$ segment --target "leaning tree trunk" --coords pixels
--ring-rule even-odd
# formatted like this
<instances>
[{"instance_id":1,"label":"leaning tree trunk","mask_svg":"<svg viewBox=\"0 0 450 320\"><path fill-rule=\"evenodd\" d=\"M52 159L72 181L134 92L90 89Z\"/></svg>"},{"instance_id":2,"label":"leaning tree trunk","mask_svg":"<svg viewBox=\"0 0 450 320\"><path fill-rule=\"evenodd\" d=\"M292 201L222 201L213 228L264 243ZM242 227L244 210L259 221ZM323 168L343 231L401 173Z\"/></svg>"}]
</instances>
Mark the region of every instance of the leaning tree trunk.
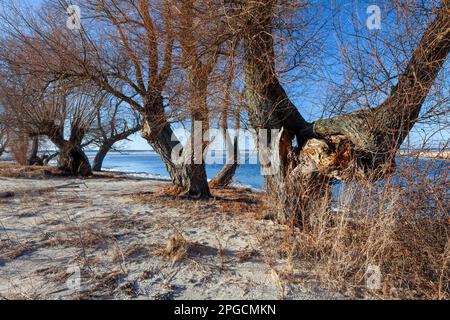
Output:
<instances>
[{"instance_id":1,"label":"leaning tree trunk","mask_svg":"<svg viewBox=\"0 0 450 320\"><path fill-rule=\"evenodd\" d=\"M6 149L7 143L6 141L1 141L0 139L0 157L2 156Z\"/></svg>"},{"instance_id":2,"label":"leaning tree trunk","mask_svg":"<svg viewBox=\"0 0 450 320\"><path fill-rule=\"evenodd\" d=\"M183 148L180 141L178 140L166 118L163 105L162 98L146 107L146 111L143 115L143 119L142 136L160 157L165 165L173 183L177 187L180 194L198 198L208 198L211 196L208 185L204 161L202 161L197 164L194 158L196 153L191 150L195 147L190 142L187 147ZM201 139L203 137L196 137Z\"/></svg>"},{"instance_id":3,"label":"leaning tree trunk","mask_svg":"<svg viewBox=\"0 0 450 320\"><path fill-rule=\"evenodd\" d=\"M93 171L97 171L98 172L102 170L104 160L107 155L111 149L112 147L112 145L107 144L103 144L99 149L94 159L92 167Z\"/></svg>"},{"instance_id":4,"label":"leaning tree trunk","mask_svg":"<svg viewBox=\"0 0 450 320\"><path fill-rule=\"evenodd\" d=\"M210 181L210 188L222 188L227 187L231 184L239 166L240 153L239 146L239 136L236 134L231 142L231 136L228 133L229 125L228 127L229 109L231 102L231 94L233 82L235 74L235 68L233 62L233 54L230 54L230 60L229 73L226 85L226 90L224 99L224 103L222 108L220 122L220 126L223 131L223 138L225 143L226 157L226 163L214 178ZM239 108L235 112L235 128L237 133L239 133L240 127L240 111Z\"/></svg>"},{"instance_id":5,"label":"leaning tree trunk","mask_svg":"<svg viewBox=\"0 0 450 320\"><path fill-rule=\"evenodd\" d=\"M216 176L211 180L209 184L211 188L221 188L228 187L232 182L237 170L239 166L239 151L238 138L239 137L235 136L232 143L230 137L225 133L227 158L226 160L227 162L222 168Z\"/></svg>"},{"instance_id":6,"label":"leaning tree trunk","mask_svg":"<svg viewBox=\"0 0 450 320\"><path fill-rule=\"evenodd\" d=\"M114 145L120 141L127 139L131 135L136 133L141 130L141 125L136 125L136 126L128 130L123 131L118 133L112 134L108 137L104 137L101 145L94 159L93 164L93 171L101 171L102 169L104 160L108 153L110 152Z\"/></svg>"}]
</instances>

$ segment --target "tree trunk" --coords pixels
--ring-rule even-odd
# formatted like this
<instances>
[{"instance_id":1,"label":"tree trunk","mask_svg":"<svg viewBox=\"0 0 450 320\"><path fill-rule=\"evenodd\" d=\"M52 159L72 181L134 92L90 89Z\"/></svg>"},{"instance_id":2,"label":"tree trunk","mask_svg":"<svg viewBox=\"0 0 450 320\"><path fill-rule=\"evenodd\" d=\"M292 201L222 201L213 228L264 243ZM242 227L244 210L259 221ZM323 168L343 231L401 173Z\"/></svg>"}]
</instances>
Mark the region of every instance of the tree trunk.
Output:
<instances>
[{"instance_id":1,"label":"tree trunk","mask_svg":"<svg viewBox=\"0 0 450 320\"><path fill-rule=\"evenodd\" d=\"M95 171L102 171L103 163L106 156L112 148L113 147L108 144L103 144L99 149L94 159L92 168L94 172Z\"/></svg>"},{"instance_id":2,"label":"tree trunk","mask_svg":"<svg viewBox=\"0 0 450 320\"><path fill-rule=\"evenodd\" d=\"M147 112L143 116L142 137L147 140L149 144L158 154L165 165L173 183L179 190L180 194L190 196L196 198L207 198L211 197L207 179L206 171L204 162L202 157L201 164L196 164L192 150L195 147L190 143L186 148L182 148L180 143L167 121L161 97L161 99L146 108ZM197 156L203 157L203 154Z\"/></svg>"},{"instance_id":3,"label":"tree trunk","mask_svg":"<svg viewBox=\"0 0 450 320\"><path fill-rule=\"evenodd\" d=\"M31 166L38 165L43 165L43 161L42 159L38 157L39 147L39 138L40 137L36 136L32 138L32 143L29 155L27 162L29 162L27 164Z\"/></svg>"},{"instance_id":4,"label":"tree trunk","mask_svg":"<svg viewBox=\"0 0 450 320\"><path fill-rule=\"evenodd\" d=\"M245 58L245 95L251 123L255 130L266 129L268 135L264 144L259 139L258 144L261 166L265 176L266 186L269 199L269 214L284 224L289 221L300 222L304 220L305 210L314 206L319 197L323 193L328 182L322 175L312 173L308 170L298 172L298 179L290 179L288 175L297 161L292 142L296 137L300 148L311 135L311 126L300 114L296 107L292 104L277 78L275 68L275 57L272 33L273 18L272 2L249 4L245 11L248 15L244 40ZM306 187L298 188L291 188L292 184L300 181ZM308 168L312 167L310 163L306 163Z\"/></svg>"},{"instance_id":5,"label":"tree trunk","mask_svg":"<svg viewBox=\"0 0 450 320\"><path fill-rule=\"evenodd\" d=\"M229 186L231 183L239 166L239 151L238 138L236 135L232 144L230 138L225 131L226 146L227 158L227 162L222 168L217 175L213 178L209 184L211 188L221 188ZM231 158L233 160L229 163Z\"/></svg>"},{"instance_id":6,"label":"tree trunk","mask_svg":"<svg viewBox=\"0 0 450 320\"><path fill-rule=\"evenodd\" d=\"M58 167L61 171L66 172L72 175L79 175L84 177L92 174L91 166L88 158L80 146L67 143L60 148L58 163Z\"/></svg>"}]
</instances>

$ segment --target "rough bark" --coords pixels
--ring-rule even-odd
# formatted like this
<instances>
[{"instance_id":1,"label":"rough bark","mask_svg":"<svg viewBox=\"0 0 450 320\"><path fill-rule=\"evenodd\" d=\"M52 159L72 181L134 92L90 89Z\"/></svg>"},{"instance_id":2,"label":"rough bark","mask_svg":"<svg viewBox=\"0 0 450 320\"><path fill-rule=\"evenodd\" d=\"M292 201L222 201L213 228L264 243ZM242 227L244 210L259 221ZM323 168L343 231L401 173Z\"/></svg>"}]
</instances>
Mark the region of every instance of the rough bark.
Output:
<instances>
[{"instance_id":1,"label":"rough bark","mask_svg":"<svg viewBox=\"0 0 450 320\"><path fill-rule=\"evenodd\" d=\"M58 167L61 171L66 172L72 175L88 176L92 174L92 170L88 158L80 146L77 145L65 144L60 150L58 161Z\"/></svg>"},{"instance_id":2,"label":"rough bark","mask_svg":"<svg viewBox=\"0 0 450 320\"><path fill-rule=\"evenodd\" d=\"M99 149L94 159L92 167L93 171L101 171L103 166L103 163L105 158L109 152L111 150L112 146L108 144L103 144Z\"/></svg>"},{"instance_id":3,"label":"rough bark","mask_svg":"<svg viewBox=\"0 0 450 320\"><path fill-rule=\"evenodd\" d=\"M271 200L270 214L281 222L294 221L298 222L302 220L303 209L312 207L313 195L323 194L323 186L328 184L328 179L320 174L312 173L310 169L304 170L297 170L297 179L293 180L288 178L288 174L298 163L293 144L296 137L300 148L312 135L312 126L303 118L298 110L289 99L277 77L275 67L275 57L272 33L273 20L272 1L268 2L249 4L245 11L249 13L246 23L246 33L244 38L245 60L245 95L251 123L255 130L266 129L268 135L266 143L262 145L258 140L258 146L262 170L265 175L267 192ZM307 189L295 190L295 194L289 194L289 186L300 181L309 188ZM308 159L303 159L305 169L313 166ZM294 211L289 204L294 202L299 202ZM273 137L271 132L275 129L279 130L279 134Z\"/></svg>"},{"instance_id":4,"label":"rough bark","mask_svg":"<svg viewBox=\"0 0 450 320\"><path fill-rule=\"evenodd\" d=\"M196 198L208 198L211 196L208 185L204 161L200 164L195 164L194 159L194 155L191 144L184 148L180 148L181 144L173 132L164 112L162 98L161 98L146 107L146 111L143 115L142 137L147 140L149 144L158 154L165 165L173 183L179 190L180 194L186 195ZM185 160L180 162L176 161L176 158ZM174 153L179 152L179 154Z\"/></svg>"},{"instance_id":5,"label":"rough bark","mask_svg":"<svg viewBox=\"0 0 450 320\"><path fill-rule=\"evenodd\" d=\"M64 128L58 126L53 123L48 123L45 127L45 131L41 129L41 133L46 135L50 140L59 150L58 155L57 167L62 171L75 176L83 176L83 177L92 175L92 169L88 158L84 152L81 145L84 135L84 130L75 126L72 126L71 135L68 140L64 139Z\"/></svg>"}]
</instances>

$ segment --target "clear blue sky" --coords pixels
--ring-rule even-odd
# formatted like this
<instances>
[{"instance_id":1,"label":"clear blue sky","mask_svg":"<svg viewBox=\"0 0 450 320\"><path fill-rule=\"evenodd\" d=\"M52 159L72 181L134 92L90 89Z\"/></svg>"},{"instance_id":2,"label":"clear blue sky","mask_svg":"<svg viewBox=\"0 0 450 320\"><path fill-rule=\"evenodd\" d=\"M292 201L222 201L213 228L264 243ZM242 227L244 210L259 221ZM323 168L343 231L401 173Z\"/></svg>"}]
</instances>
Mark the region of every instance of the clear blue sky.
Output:
<instances>
[{"instance_id":1,"label":"clear blue sky","mask_svg":"<svg viewBox=\"0 0 450 320\"><path fill-rule=\"evenodd\" d=\"M294 102L300 108L302 113L310 121L316 120L321 111L315 104L320 100L324 98L325 93L321 91L321 88L318 88L316 83L307 83L302 85L303 90L299 90L288 88L288 92L291 96ZM410 140L412 144L418 144L427 139L427 145L432 146L450 140L450 129L448 128L442 130L437 134L432 136L432 134L440 128L437 125L430 127L418 125L413 129L413 131L410 136ZM358 15L362 19L366 19L367 17L364 11L367 6L371 4L383 3L383 1L359 0L338 0L333 2L338 6L342 5L356 7L360 11ZM129 140L133 140L125 143L123 148L131 150L149 150L150 148L147 142L139 136L141 134L136 134ZM22 3L31 5L36 8L38 6L44 1L40 0L18 0ZM0 4L3 2L7 2L11 0L0 0ZM308 97L303 96L303 92L307 92ZM383 21L385 27L388 22ZM76 0L71 2L76 5ZM317 3L321 3L321 1L316 0ZM323 2L330 3L326 0L324 0ZM447 116L447 122L449 120Z\"/></svg>"}]
</instances>

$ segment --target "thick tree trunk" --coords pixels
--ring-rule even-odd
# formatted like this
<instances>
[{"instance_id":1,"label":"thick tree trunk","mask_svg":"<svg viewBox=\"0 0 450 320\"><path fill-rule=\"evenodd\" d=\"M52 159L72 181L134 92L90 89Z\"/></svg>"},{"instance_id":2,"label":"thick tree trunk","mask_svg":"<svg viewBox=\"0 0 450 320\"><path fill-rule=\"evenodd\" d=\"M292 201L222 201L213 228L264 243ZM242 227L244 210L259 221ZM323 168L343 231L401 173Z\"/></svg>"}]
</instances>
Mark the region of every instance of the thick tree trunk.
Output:
<instances>
[{"instance_id":1,"label":"thick tree trunk","mask_svg":"<svg viewBox=\"0 0 450 320\"><path fill-rule=\"evenodd\" d=\"M113 147L108 144L105 144L101 146L95 156L92 167L93 171L102 171L103 163L105 158L111 149Z\"/></svg>"},{"instance_id":2,"label":"thick tree trunk","mask_svg":"<svg viewBox=\"0 0 450 320\"><path fill-rule=\"evenodd\" d=\"M80 146L67 143L60 148L58 163L58 167L61 171L66 172L72 175L88 176L92 174L91 166L88 158Z\"/></svg>"},{"instance_id":3,"label":"thick tree trunk","mask_svg":"<svg viewBox=\"0 0 450 320\"><path fill-rule=\"evenodd\" d=\"M180 194L187 195L196 198L208 198L211 196L207 180L205 165L202 158L201 164L196 164L192 150L194 147L191 143L185 148L180 147L181 145L167 121L164 111L162 99L152 104L152 106L146 108L147 112L143 116L142 137L147 140L149 144L158 154L165 165L173 183L179 190Z\"/></svg>"},{"instance_id":4,"label":"thick tree trunk","mask_svg":"<svg viewBox=\"0 0 450 320\"><path fill-rule=\"evenodd\" d=\"M300 148L312 134L311 125L302 117L297 109L288 98L276 75L274 49L272 34L273 17L272 6L273 1L265 3L251 3L245 10L248 14L246 29L247 34L244 38L245 54L245 93L251 124L255 130L266 129L268 136L265 144L258 143L261 166L265 176L267 192L270 199L269 204L270 215L283 223L290 221L298 223L304 220L305 210L312 208L327 188L328 180L324 176L310 172L311 163L306 163L308 170L298 170L297 175L298 179L291 179L288 175L293 169L298 161L292 143L296 137ZM293 188L293 184L299 182L306 187ZM272 136L272 130L279 130L279 134Z\"/></svg>"}]
</instances>

